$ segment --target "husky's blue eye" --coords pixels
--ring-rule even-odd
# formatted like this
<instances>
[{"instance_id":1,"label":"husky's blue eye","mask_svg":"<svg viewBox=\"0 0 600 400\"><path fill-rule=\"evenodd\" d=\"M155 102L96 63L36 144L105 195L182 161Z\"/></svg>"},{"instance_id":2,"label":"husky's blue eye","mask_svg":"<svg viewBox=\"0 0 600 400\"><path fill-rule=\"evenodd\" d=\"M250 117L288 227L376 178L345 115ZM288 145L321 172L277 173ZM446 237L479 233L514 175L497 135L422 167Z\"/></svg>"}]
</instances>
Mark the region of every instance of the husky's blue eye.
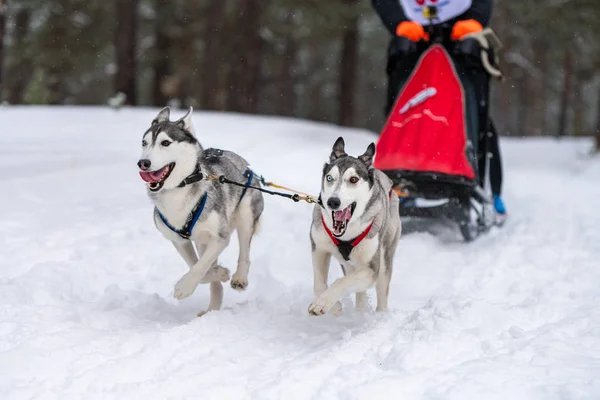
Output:
<instances>
[{"instance_id":1,"label":"husky's blue eye","mask_svg":"<svg viewBox=\"0 0 600 400\"><path fill-rule=\"evenodd\" d=\"M161 143L162 146L166 147L170 145L172 143L166 140L163 140Z\"/></svg>"},{"instance_id":2,"label":"husky's blue eye","mask_svg":"<svg viewBox=\"0 0 600 400\"><path fill-rule=\"evenodd\" d=\"M333 177L330 175L329 174L326 178L328 182L329 182L333 181Z\"/></svg>"},{"instance_id":3,"label":"husky's blue eye","mask_svg":"<svg viewBox=\"0 0 600 400\"><path fill-rule=\"evenodd\" d=\"M142 146L145 147L147 144L146 140L143 140L142 142Z\"/></svg>"}]
</instances>

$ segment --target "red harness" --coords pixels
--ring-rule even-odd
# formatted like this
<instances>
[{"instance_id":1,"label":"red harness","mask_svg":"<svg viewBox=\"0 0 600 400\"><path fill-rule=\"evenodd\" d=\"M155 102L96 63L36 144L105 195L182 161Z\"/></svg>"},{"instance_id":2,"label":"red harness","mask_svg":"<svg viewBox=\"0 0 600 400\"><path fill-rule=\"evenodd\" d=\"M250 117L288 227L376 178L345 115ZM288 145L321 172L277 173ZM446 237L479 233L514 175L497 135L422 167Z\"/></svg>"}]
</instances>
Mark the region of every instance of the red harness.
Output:
<instances>
[{"instance_id":1,"label":"red harness","mask_svg":"<svg viewBox=\"0 0 600 400\"><path fill-rule=\"evenodd\" d=\"M354 247L361 243L363 239L367 236L372 227L373 222L367 227L365 231L356 238L350 241L342 241L336 238L333 234L329 229L326 224L323 215L322 218L322 223L325 230L342 255L345 260L348 261L350 254Z\"/></svg>"}]
</instances>

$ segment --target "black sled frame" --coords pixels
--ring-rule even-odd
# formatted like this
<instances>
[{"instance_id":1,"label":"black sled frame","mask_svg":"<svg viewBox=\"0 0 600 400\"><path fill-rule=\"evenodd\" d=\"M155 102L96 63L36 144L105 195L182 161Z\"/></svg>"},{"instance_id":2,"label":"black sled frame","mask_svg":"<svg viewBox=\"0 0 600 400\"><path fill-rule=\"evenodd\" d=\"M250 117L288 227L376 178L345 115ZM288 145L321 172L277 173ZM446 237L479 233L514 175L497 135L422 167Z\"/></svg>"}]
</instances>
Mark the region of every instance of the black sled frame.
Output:
<instances>
[{"instance_id":1,"label":"black sled frame","mask_svg":"<svg viewBox=\"0 0 600 400\"><path fill-rule=\"evenodd\" d=\"M461 233L465 241L469 242L474 240L481 234L486 232L496 224L492 196L480 186L472 181L459 177L410 171L384 171L393 181L397 192L400 196L400 203L399 212L401 217L428 219L443 219L452 221L458 224ZM421 200L430 201L441 201L443 203L429 206L416 204Z\"/></svg>"}]
</instances>

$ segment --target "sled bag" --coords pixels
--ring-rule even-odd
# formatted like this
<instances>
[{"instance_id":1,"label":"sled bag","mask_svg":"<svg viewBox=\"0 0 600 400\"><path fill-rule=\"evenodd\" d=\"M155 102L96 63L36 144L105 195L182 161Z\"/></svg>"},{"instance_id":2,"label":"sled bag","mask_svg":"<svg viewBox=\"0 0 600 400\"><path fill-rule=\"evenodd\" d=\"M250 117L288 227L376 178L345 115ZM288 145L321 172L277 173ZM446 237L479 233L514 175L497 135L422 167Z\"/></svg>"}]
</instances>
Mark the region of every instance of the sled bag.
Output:
<instances>
[{"instance_id":1,"label":"sled bag","mask_svg":"<svg viewBox=\"0 0 600 400\"><path fill-rule=\"evenodd\" d=\"M469 77L459 73L445 49L437 44L428 49L420 58L414 70L402 88L387 119L377 144L374 166L382 171L401 171L422 172L463 177L469 180L475 180L477 164L477 107L474 86Z\"/></svg>"}]
</instances>

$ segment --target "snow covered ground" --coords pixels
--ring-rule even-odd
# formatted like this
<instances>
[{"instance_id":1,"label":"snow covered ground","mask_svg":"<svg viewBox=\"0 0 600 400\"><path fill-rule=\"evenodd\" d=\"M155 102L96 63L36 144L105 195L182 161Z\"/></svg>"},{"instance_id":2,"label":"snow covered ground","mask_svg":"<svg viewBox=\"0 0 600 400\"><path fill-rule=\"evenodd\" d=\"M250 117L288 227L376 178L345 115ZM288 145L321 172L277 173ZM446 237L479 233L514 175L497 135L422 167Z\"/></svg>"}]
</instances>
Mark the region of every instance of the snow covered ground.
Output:
<instances>
[{"instance_id":1,"label":"snow covered ground","mask_svg":"<svg viewBox=\"0 0 600 400\"><path fill-rule=\"evenodd\" d=\"M141 136L158 110L113 110L98 108L26 108L0 107L0 392L1 399L455 399L600 399L600 162L583 156L591 144L587 141L538 139L501 141L505 168L505 201L511 215L506 225L471 244L464 244L456 230L440 226L438 235L420 231L404 236L399 244L390 293L390 313L355 315L347 299L343 317L310 317L306 310L312 299L312 272L308 234L311 205L268 196L261 233L253 244L249 289L242 294L226 287L223 310L196 319L196 313L208 304L208 287L200 286L193 296L180 302L172 298L173 285L188 268L153 226L151 205L136 169ZM350 154L362 152L375 137L366 132L292 120L196 113L194 119L202 144L239 151L268 179L317 194L321 169L337 136L344 135ZM238 243L234 240L222 259L224 265L234 270ZM338 265L332 264L330 281L341 275Z\"/></svg>"}]
</instances>

